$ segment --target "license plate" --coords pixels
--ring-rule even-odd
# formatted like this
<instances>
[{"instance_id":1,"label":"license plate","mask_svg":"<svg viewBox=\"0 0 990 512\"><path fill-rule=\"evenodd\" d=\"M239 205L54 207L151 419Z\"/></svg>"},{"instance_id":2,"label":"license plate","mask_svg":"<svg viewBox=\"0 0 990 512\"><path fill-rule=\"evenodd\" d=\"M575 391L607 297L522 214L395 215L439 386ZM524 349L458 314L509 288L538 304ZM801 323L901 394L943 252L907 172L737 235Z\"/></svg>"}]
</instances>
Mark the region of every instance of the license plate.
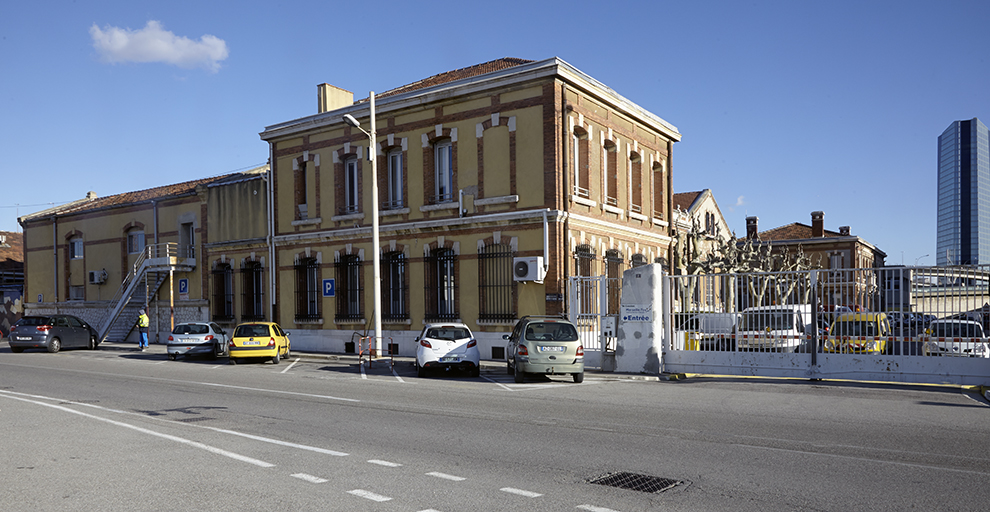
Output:
<instances>
[{"instance_id":1,"label":"license plate","mask_svg":"<svg viewBox=\"0 0 990 512\"><path fill-rule=\"evenodd\" d=\"M563 352L565 351L565 347L561 346L540 346L539 349L542 352Z\"/></svg>"},{"instance_id":2,"label":"license plate","mask_svg":"<svg viewBox=\"0 0 990 512\"><path fill-rule=\"evenodd\" d=\"M33 338L29 337L24 337L18 336L14 338L19 341L29 341Z\"/></svg>"},{"instance_id":3,"label":"license plate","mask_svg":"<svg viewBox=\"0 0 990 512\"><path fill-rule=\"evenodd\" d=\"M441 357L441 362L458 362L458 357L454 356L444 356L446 357Z\"/></svg>"},{"instance_id":4,"label":"license plate","mask_svg":"<svg viewBox=\"0 0 990 512\"><path fill-rule=\"evenodd\" d=\"M188 338L180 340L186 343L195 343L199 341L198 339L197 339Z\"/></svg>"},{"instance_id":5,"label":"license plate","mask_svg":"<svg viewBox=\"0 0 990 512\"><path fill-rule=\"evenodd\" d=\"M260 341L246 341L241 344L244 346L255 346L260 345Z\"/></svg>"}]
</instances>

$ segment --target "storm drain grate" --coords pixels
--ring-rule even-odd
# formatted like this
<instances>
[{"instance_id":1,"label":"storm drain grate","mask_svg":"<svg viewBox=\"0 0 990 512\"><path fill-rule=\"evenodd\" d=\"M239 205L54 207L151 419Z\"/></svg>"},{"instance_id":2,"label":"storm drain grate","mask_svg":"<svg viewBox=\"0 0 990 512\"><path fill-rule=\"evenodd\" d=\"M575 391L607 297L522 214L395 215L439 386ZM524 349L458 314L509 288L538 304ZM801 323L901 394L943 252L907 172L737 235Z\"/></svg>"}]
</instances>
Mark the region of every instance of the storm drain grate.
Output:
<instances>
[{"instance_id":1,"label":"storm drain grate","mask_svg":"<svg viewBox=\"0 0 990 512\"><path fill-rule=\"evenodd\" d=\"M589 483L614 487L649 493L660 493L670 489L679 484L679 481L671 479L638 474L626 472L613 472L588 480Z\"/></svg>"}]
</instances>

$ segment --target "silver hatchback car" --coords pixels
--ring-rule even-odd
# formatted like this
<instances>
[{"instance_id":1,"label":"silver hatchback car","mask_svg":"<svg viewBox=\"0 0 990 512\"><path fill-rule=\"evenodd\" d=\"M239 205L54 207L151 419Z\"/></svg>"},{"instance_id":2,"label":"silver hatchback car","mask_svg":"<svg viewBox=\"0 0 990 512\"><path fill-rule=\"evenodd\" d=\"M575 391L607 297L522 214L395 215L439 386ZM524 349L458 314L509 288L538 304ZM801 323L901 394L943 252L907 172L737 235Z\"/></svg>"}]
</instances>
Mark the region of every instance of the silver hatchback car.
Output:
<instances>
[{"instance_id":1,"label":"silver hatchback car","mask_svg":"<svg viewBox=\"0 0 990 512\"><path fill-rule=\"evenodd\" d=\"M518 321L512 333L502 337L508 340L506 351L507 372L513 376L516 383L522 383L527 373L547 375L571 374L575 383L581 383L584 379L584 349L577 329L574 324L561 317L535 316L525 316Z\"/></svg>"},{"instance_id":2,"label":"silver hatchback car","mask_svg":"<svg viewBox=\"0 0 990 512\"><path fill-rule=\"evenodd\" d=\"M168 338L166 349L168 360L174 360L180 355L190 355L203 354L215 359L226 354L228 339L226 332L218 324L211 322L187 322L176 325Z\"/></svg>"}]
</instances>

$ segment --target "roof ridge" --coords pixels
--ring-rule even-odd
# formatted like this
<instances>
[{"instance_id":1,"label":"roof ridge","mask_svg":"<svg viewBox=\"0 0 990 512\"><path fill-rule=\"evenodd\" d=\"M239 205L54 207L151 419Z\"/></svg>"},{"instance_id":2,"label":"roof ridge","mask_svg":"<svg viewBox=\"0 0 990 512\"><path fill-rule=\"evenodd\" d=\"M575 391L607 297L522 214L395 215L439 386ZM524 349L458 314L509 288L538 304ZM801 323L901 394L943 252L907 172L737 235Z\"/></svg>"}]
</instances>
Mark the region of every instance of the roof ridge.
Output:
<instances>
[{"instance_id":1,"label":"roof ridge","mask_svg":"<svg viewBox=\"0 0 990 512\"><path fill-rule=\"evenodd\" d=\"M376 98L390 96L431 86L451 82L459 79L477 76L529 63L536 61L512 57L504 57L473 65L443 72L376 94ZM359 103L369 100L365 98L355 103Z\"/></svg>"}]
</instances>

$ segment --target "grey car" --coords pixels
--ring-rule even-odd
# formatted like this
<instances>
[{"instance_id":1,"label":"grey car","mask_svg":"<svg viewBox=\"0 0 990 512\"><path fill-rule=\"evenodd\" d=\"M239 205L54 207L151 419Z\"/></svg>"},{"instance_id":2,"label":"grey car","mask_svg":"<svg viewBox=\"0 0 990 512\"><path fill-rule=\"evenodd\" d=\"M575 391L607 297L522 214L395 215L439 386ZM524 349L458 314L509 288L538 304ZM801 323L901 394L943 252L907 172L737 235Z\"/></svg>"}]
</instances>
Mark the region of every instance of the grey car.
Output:
<instances>
[{"instance_id":1,"label":"grey car","mask_svg":"<svg viewBox=\"0 0 990 512\"><path fill-rule=\"evenodd\" d=\"M571 374L575 383L584 382L584 349L576 326L562 317L536 316L525 316L518 321L512 333L502 337L508 341L505 353L508 373L514 375L515 383L523 383L527 373L546 375L554 375Z\"/></svg>"},{"instance_id":2,"label":"grey car","mask_svg":"<svg viewBox=\"0 0 990 512\"><path fill-rule=\"evenodd\" d=\"M91 350L96 348L98 344L96 329L77 317L70 315L47 315L45 316L26 316L20 319L11 329L8 339L12 352L19 353L28 348L43 348L52 353L57 353L63 348L86 348Z\"/></svg>"},{"instance_id":3,"label":"grey car","mask_svg":"<svg viewBox=\"0 0 990 512\"><path fill-rule=\"evenodd\" d=\"M174 360L180 355L206 355L213 359L225 355L227 350L228 338L226 333L221 326L212 322L189 322L177 324L168 338L166 349L168 360Z\"/></svg>"}]
</instances>

